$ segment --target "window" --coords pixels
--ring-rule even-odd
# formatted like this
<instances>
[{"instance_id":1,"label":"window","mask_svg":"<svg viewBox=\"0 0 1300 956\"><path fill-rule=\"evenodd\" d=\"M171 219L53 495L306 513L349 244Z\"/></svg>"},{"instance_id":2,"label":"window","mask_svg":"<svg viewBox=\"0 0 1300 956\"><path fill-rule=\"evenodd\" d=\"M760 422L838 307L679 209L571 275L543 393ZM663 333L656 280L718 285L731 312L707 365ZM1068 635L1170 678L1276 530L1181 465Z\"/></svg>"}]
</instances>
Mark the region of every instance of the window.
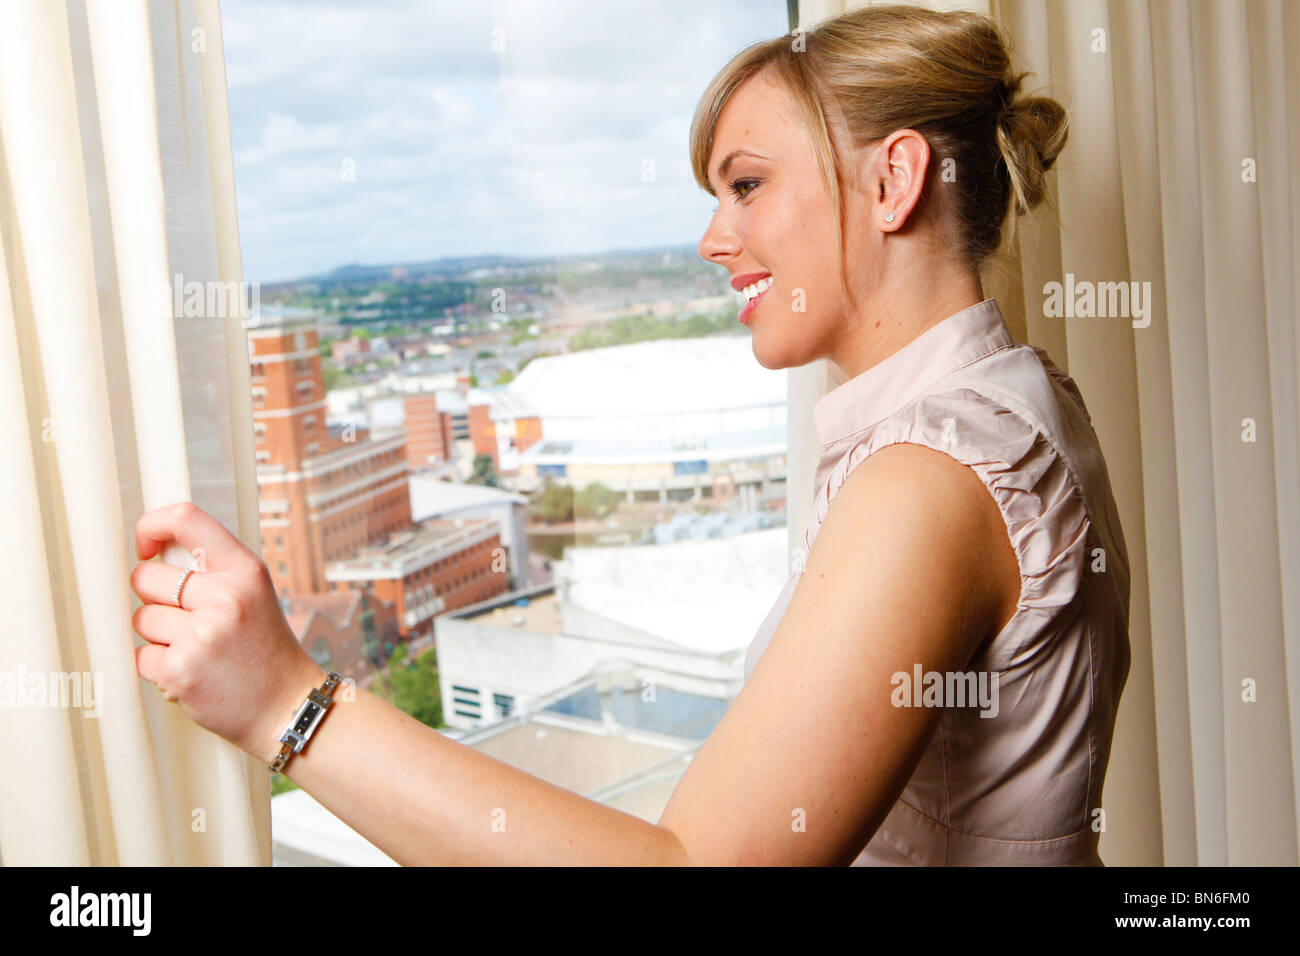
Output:
<instances>
[{"instance_id":1,"label":"window","mask_svg":"<svg viewBox=\"0 0 1300 956\"><path fill-rule=\"evenodd\" d=\"M663 565L661 543L682 542L682 555L708 538L771 528L776 558L752 563L785 572L785 372L757 369L747 331L739 329L725 270L701 260L695 248L714 201L681 172L694 100L720 66L747 43L788 33L787 3L755 0L734 23L708 4L691 10L693 43L664 50L653 39L677 28L655 4L637 14L656 23L600 39L607 57L586 56L594 31L584 16L555 12L551 28L527 40L540 62L565 65L537 82L484 90L479 70L463 66L494 26L489 12L438 18L430 5L337 5L319 29L345 29L388 55L380 71L347 45L298 44L292 71L276 84L254 83L258 65L281 58L280 39L257 27L261 15L254 0L226 0L232 143L243 206L260 214L239 222L247 277L286 280L285 309L316 311L314 323L286 326L271 352L281 355L257 401L277 409L277 441L294 437L318 466L334 448L338 417L368 419L371 443L399 430L416 373L492 388L501 372L544 360L581 407L531 416L499 405L469 416L457 388L439 384L439 411L421 417L455 485L466 479L526 498L548 477L560 488L546 522L532 521L533 502L482 506L501 519L503 535L526 526L511 563L541 569L574 545L607 551L608 566L591 565L593 589L661 592L668 603L715 602L738 576L707 565L696 575ZM520 670L517 652L533 628L590 627L574 637L619 643L613 617L566 614L513 607L513 596L479 618L459 617L455 626L494 634L469 654L447 653L440 665L443 720L452 728L508 717L555 690L549 675L583 673L561 641L534 640L557 655L542 666ZM315 547L272 552L283 575L326 589L347 587L298 562L340 561L407 528L408 488L376 494L379 473L427 452L369 449L355 428L357 460L332 470L315 467L309 495L330 498ZM381 667L399 640L430 632L428 620L407 625L402 614L417 607L460 608L513 585L490 566L496 541L464 545L452 540L431 567L380 587L355 585L373 601L367 663ZM283 183L317 184L321 169L337 187L341 155L321 163L319 150L266 151L264 141L312 143L321 132L385 119L392 89L438 89L446 100L402 97L400 111L414 129L458 148L435 162L392 146L410 142L410 130L349 140L341 189L284 189ZM500 236L482 261L453 262L431 278L397 264L460 256L460 236ZM667 396L660 387L690 346L707 357L705 381L684 380ZM411 213L448 195L459 215L451 237ZM605 404L582 370L591 367L625 385L637 402ZM605 129L600 117L623 114L628 93L641 93L635 135ZM628 320L562 327L549 319L564 312L625 312ZM611 221L624 224L619 246L657 251L566 256L568 249L604 249ZM428 372L391 364L402 354L430 350ZM601 346L636 342L644 357L628 362ZM728 504L710 499L716 474L727 476ZM281 483L260 486L262 497L289 498ZM290 528L283 538L310 541L316 529ZM496 191L492 208L466 200ZM338 102L339 76L353 98ZM585 0L594 16L610 5ZM500 309L483 305L499 289ZM486 429L495 410L500 435ZM330 272L348 261L370 265Z\"/></svg>"},{"instance_id":2,"label":"window","mask_svg":"<svg viewBox=\"0 0 1300 956\"><path fill-rule=\"evenodd\" d=\"M452 684L454 711L460 716L475 720L481 718L480 707L479 690Z\"/></svg>"}]
</instances>

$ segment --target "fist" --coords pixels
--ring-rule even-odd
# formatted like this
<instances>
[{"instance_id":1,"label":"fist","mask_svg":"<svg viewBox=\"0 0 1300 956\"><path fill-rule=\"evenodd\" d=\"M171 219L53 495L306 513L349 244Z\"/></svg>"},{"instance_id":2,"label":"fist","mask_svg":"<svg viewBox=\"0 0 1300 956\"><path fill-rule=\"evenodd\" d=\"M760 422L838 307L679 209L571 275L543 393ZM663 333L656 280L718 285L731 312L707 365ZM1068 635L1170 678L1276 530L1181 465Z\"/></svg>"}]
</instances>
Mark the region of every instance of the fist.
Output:
<instances>
[{"instance_id":1,"label":"fist","mask_svg":"<svg viewBox=\"0 0 1300 956\"><path fill-rule=\"evenodd\" d=\"M307 694L324 680L325 673L301 647L283 615L271 577L263 561L212 517L192 503L181 502L146 512L135 525L136 549L141 561L130 574L130 586L144 603L132 616L132 627L147 643L135 649L137 672L197 723L269 764L280 748L278 738ZM171 540L200 557L199 566L185 581L178 606L172 601L185 569L151 560Z\"/></svg>"}]
</instances>

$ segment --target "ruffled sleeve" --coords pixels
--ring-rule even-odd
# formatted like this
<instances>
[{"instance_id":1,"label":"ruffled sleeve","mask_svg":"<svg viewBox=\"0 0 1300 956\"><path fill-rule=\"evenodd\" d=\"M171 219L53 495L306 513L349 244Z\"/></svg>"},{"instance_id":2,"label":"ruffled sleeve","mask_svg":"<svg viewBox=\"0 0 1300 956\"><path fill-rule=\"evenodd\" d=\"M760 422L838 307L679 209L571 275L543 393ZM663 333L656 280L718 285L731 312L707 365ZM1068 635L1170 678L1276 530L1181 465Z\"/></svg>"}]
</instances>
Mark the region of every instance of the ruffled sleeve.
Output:
<instances>
[{"instance_id":1,"label":"ruffled sleeve","mask_svg":"<svg viewBox=\"0 0 1300 956\"><path fill-rule=\"evenodd\" d=\"M1082 395L1074 380L1057 367L1046 351L1036 345L1029 345L1050 377L1076 404L1089 424L1093 424Z\"/></svg>"},{"instance_id":2,"label":"ruffled sleeve","mask_svg":"<svg viewBox=\"0 0 1300 956\"><path fill-rule=\"evenodd\" d=\"M810 551L833 498L855 467L882 447L901 442L923 445L943 452L973 469L989 490L1004 519L1020 569L1021 591L1016 613L993 642L988 652L990 666L1001 670L1029 659L1050 639L1048 623L1078 596L1087 551L1090 523L1084 499L1064 459L1042 433L1022 417L972 389L960 388L921 396L868 431L848 447L814 495L814 513L805 536L805 552Z\"/></svg>"}]
</instances>

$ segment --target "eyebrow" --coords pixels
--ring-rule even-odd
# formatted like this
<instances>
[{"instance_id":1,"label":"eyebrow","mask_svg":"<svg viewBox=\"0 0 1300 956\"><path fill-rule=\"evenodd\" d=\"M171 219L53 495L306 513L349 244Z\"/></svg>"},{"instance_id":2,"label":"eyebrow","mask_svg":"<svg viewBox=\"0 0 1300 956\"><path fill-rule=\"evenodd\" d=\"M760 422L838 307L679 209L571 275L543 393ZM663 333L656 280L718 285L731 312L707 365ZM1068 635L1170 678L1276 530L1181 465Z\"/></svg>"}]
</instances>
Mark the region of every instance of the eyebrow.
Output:
<instances>
[{"instance_id":1,"label":"eyebrow","mask_svg":"<svg viewBox=\"0 0 1300 956\"><path fill-rule=\"evenodd\" d=\"M731 151L720 163L717 168L716 173L717 178L721 179L726 176L728 170L734 159L743 155L747 155L765 161L770 161L770 157L764 155L744 148Z\"/></svg>"}]
</instances>

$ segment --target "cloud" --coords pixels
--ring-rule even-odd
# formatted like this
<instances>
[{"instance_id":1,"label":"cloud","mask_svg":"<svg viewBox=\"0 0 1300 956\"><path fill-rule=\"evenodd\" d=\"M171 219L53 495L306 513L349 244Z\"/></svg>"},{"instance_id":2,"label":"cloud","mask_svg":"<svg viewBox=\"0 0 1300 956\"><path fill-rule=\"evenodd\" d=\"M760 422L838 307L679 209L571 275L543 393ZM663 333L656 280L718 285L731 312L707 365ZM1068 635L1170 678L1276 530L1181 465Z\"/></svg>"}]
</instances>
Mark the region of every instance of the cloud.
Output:
<instances>
[{"instance_id":1,"label":"cloud","mask_svg":"<svg viewBox=\"0 0 1300 956\"><path fill-rule=\"evenodd\" d=\"M688 128L697 98L716 70L748 43L787 32L784 0L703 5L685 0L666 0L632 7L609 2L368 2L222 0L222 18L245 276L270 281L317 272L350 262L391 262L486 253L542 255L697 241L712 205L690 178L686 153Z\"/></svg>"}]
</instances>

